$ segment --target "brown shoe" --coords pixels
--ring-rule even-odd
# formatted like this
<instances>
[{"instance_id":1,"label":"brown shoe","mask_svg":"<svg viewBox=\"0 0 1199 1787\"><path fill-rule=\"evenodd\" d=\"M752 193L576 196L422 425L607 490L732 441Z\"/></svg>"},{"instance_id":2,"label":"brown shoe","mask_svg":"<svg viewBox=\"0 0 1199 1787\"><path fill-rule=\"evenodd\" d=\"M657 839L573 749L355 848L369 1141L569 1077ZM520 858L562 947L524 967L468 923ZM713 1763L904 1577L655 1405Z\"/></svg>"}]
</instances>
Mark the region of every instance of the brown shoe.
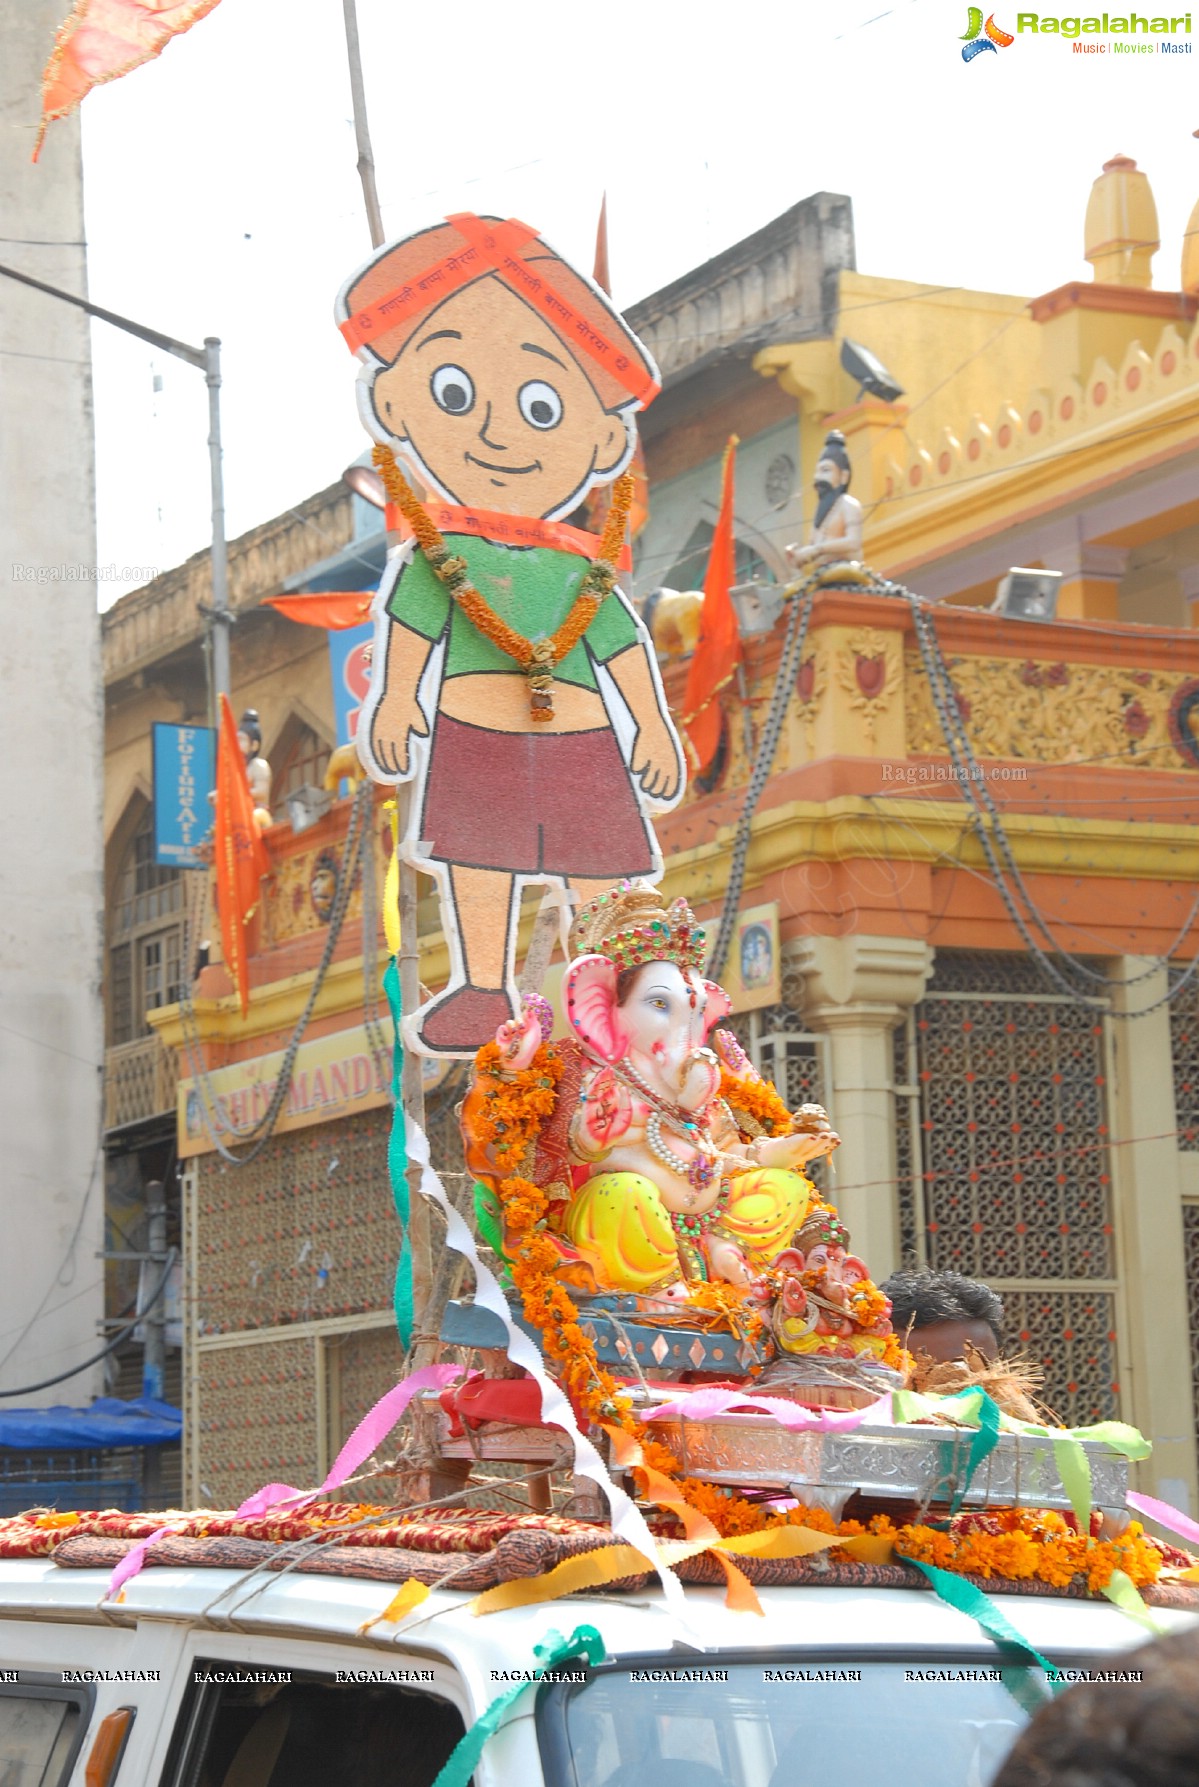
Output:
<instances>
[{"instance_id":1,"label":"brown shoe","mask_svg":"<svg viewBox=\"0 0 1199 1787\"><path fill-rule=\"evenodd\" d=\"M517 1016L507 993L501 989L486 989L467 985L444 994L428 1006L421 1021L418 1033L422 1047L431 1054L470 1055L495 1038L497 1029Z\"/></svg>"}]
</instances>

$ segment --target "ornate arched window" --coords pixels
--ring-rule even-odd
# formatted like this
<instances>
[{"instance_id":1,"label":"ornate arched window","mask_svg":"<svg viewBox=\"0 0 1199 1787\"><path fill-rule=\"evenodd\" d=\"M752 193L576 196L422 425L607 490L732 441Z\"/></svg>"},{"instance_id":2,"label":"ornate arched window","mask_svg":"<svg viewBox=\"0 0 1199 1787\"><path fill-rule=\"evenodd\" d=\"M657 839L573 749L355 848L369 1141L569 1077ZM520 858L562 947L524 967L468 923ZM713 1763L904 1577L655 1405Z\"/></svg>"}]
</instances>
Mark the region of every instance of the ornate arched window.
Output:
<instances>
[{"instance_id":1,"label":"ornate arched window","mask_svg":"<svg viewBox=\"0 0 1199 1787\"><path fill-rule=\"evenodd\" d=\"M111 883L108 934L108 1025L110 1046L130 1042L148 1033L145 1012L179 1000L183 974L183 878L180 870L155 864L152 809L148 805L121 855Z\"/></svg>"},{"instance_id":2,"label":"ornate arched window","mask_svg":"<svg viewBox=\"0 0 1199 1787\"><path fill-rule=\"evenodd\" d=\"M271 809L274 820L280 823L288 818L286 799L306 785L323 788L325 774L331 755L331 747L308 725L293 714L285 726L271 753Z\"/></svg>"}]
</instances>

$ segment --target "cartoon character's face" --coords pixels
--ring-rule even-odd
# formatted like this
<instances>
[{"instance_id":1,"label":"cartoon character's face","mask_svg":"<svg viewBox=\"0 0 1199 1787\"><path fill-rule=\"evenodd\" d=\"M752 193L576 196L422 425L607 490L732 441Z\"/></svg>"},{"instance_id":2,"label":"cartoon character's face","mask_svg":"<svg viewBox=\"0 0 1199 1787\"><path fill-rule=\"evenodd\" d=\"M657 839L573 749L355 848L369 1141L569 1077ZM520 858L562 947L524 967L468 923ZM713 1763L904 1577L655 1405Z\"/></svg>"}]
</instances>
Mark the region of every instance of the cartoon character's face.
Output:
<instances>
[{"instance_id":1,"label":"cartoon character's face","mask_svg":"<svg viewBox=\"0 0 1199 1787\"><path fill-rule=\"evenodd\" d=\"M448 498L461 504L528 516L553 517L568 513L592 485L616 474L629 450L629 432L622 415L607 412L572 354L547 323L498 279L486 278L450 297L413 335L393 365L376 374L373 387L374 412L387 434L404 445Z\"/></svg>"}]
</instances>

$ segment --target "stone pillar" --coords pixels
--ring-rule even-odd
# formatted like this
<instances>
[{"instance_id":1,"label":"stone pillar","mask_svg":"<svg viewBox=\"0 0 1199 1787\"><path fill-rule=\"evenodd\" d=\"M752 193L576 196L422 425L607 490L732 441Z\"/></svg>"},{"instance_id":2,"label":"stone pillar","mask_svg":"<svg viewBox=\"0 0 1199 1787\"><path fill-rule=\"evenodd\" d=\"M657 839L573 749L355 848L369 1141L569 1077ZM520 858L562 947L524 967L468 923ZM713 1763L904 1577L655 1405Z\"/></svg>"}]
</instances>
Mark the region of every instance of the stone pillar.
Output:
<instances>
[{"instance_id":1,"label":"stone pillar","mask_svg":"<svg viewBox=\"0 0 1199 1787\"><path fill-rule=\"evenodd\" d=\"M876 1282L885 1279L899 1264L898 1194L894 1118L892 1033L910 1006L920 1001L932 969L933 950L919 938L852 935L843 937L812 936L795 941L786 948L790 966L804 978L803 1022L813 1031L829 1036L832 1069L828 1100L831 1121L842 1138L829 1191L852 1236L854 1251L864 1258Z\"/></svg>"},{"instance_id":2,"label":"stone pillar","mask_svg":"<svg viewBox=\"0 0 1199 1787\"><path fill-rule=\"evenodd\" d=\"M1119 620L1119 587L1130 555L1127 549L1083 542L1070 560L1059 565L1064 573L1057 609L1058 619Z\"/></svg>"},{"instance_id":3,"label":"stone pillar","mask_svg":"<svg viewBox=\"0 0 1199 1787\"><path fill-rule=\"evenodd\" d=\"M1120 1269L1124 1284L1127 1332L1124 1349L1132 1398L1126 1398L1127 1415L1154 1444L1153 1456L1135 1469L1136 1486L1194 1514L1197 1509L1195 1430L1189 1320L1173 1078L1169 1006L1163 1006L1140 1020L1114 1019L1115 1086L1111 1112L1114 1143L1113 1176ZM1135 1012L1159 1000L1167 989L1164 969L1130 986L1126 984L1153 965L1146 957L1118 957L1111 979L1114 1009Z\"/></svg>"}]
</instances>

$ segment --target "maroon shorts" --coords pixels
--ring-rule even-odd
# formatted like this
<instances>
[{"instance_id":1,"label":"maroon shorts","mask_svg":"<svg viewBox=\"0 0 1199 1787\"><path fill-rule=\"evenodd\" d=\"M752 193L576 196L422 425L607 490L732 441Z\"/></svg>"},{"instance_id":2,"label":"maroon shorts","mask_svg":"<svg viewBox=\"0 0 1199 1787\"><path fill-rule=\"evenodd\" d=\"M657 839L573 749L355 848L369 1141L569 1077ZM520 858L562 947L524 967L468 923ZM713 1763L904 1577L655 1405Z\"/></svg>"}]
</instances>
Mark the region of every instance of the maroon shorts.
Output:
<instances>
[{"instance_id":1,"label":"maroon shorts","mask_svg":"<svg viewBox=\"0 0 1199 1787\"><path fill-rule=\"evenodd\" d=\"M643 876L655 870L653 845L615 736L609 728L554 735L508 733L475 727L439 713L434 726L419 835L431 860L468 867L591 879Z\"/></svg>"}]
</instances>

